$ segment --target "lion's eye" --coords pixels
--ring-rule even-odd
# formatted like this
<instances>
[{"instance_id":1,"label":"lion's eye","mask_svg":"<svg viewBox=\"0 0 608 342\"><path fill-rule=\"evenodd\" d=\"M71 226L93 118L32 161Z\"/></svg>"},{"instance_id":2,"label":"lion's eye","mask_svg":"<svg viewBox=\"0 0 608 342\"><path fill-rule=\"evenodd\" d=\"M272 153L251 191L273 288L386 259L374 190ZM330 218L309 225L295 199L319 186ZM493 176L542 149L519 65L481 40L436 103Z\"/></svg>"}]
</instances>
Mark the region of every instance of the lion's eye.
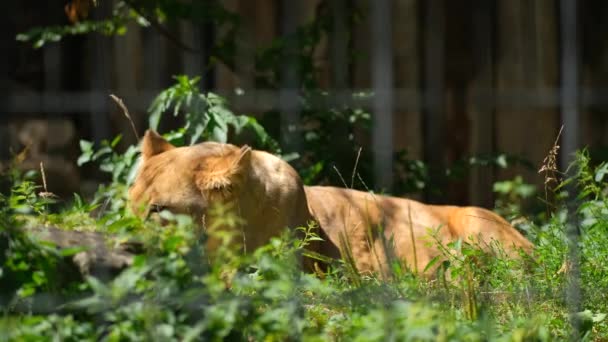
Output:
<instances>
[{"instance_id":1,"label":"lion's eye","mask_svg":"<svg viewBox=\"0 0 608 342\"><path fill-rule=\"evenodd\" d=\"M217 185L210 189L211 191L220 192L231 192L232 190L232 185L228 184L229 185Z\"/></svg>"}]
</instances>

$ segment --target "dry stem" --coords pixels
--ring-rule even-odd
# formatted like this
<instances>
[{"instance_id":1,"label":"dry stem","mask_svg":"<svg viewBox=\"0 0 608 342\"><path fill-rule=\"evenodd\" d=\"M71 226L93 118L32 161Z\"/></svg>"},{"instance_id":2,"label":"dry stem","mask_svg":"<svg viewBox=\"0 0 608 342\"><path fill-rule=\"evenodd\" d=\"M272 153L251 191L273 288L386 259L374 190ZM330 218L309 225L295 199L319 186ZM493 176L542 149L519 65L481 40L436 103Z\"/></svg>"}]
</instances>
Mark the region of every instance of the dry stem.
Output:
<instances>
[{"instance_id":1,"label":"dry stem","mask_svg":"<svg viewBox=\"0 0 608 342\"><path fill-rule=\"evenodd\" d=\"M116 102L118 106L122 109L125 116L127 118L131 125L132 131L139 142L140 138L138 134L134 123L127 108L122 100L118 97L113 94L108 95Z\"/></svg>"},{"instance_id":2,"label":"dry stem","mask_svg":"<svg viewBox=\"0 0 608 342\"><path fill-rule=\"evenodd\" d=\"M43 187L44 191L39 193L39 196L44 198L48 198L57 197L56 195L51 192L49 192L47 186L47 182L43 164L43 162L40 162L40 169L43 183Z\"/></svg>"},{"instance_id":3,"label":"dry stem","mask_svg":"<svg viewBox=\"0 0 608 342\"><path fill-rule=\"evenodd\" d=\"M549 185L552 183L559 183L558 176L559 171L557 165L557 160L560 147L559 142L564 126L562 125L555 140L553 145L550 150L548 154L544 159L541 167L537 173L544 173L545 177L544 185L545 195L545 199L546 203L549 203L548 195L549 191Z\"/></svg>"}]
</instances>

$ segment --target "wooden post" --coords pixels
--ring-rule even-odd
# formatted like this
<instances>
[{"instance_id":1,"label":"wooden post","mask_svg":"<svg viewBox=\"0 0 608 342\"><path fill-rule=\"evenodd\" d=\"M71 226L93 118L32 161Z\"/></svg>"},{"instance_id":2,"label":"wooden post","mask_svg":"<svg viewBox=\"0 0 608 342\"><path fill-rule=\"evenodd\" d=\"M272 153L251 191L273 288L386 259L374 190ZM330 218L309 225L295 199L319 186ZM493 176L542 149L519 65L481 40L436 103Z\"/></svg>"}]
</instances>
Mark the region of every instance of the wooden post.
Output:
<instances>
[{"instance_id":1,"label":"wooden post","mask_svg":"<svg viewBox=\"0 0 608 342\"><path fill-rule=\"evenodd\" d=\"M394 147L395 151L407 150L409 159L419 159L423 158L422 145L423 141L422 120L420 109L420 79L422 74L421 65L420 41L421 21L419 14L422 12L418 9L423 6L424 1L414 0L393 1L393 10L399 20L394 20L392 24L393 30L394 76L394 88L400 92L395 94L395 110L393 117Z\"/></svg>"},{"instance_id":2,"label":"wooden post","mask_svg":"<svg viewBox=\"0 0 608 342\"><path fill-rule=\"evenodd\" d=\"M163 37L155 31L150 29L142 30L142 49L145 56L142 62L143 75L142 79L143 89L146 93L151 93L155 96L159 93L162 88L167 85L164 81L167 74L165 50L166 44ZM147 121L143 123L144 127L149 126Z\"/></svg>"},{"instance_id":3,"label":"wooden post","mask_svg":"<svg viewBox=\"0 0 608 342\"><path fill-rule=\"evenodd\" d=\"M561 107L561 122L564 127L561 144L560 154L561 162L561 169L566 170L572 159L574 153L579 146L580 135L579 132L579 92L578 83L579 79L578 70L578 50L577 27L577 7L576 0L560 0L561 20L560 28L561 30L561 99L560 103Z\"/></svg>"},{"instance_id":4,"label":"wooden post","mask_svg":"<svg viewBox=\"0 0 608 342\"><path fill-rule=\"evenodd\" d=\"M114 47L113 52L114 67L115 85L112 89L108 89L108 93L113 93L122 98L130 109L130 113L131 117L134 121L136 128L141 131L148 126L143 124L143 118L148 117L134 107L134 99L137 94L137 76L141 74L141 65L137 62L143 53L141 37L141 28L135 23L129 23L125 36L116 36L112 38ZM109 111L108 116L111 114L113 125L119 128L123 138L123 143L132 144L138 144L138 138L132 131L131 125L125 118L122 110L112 103L108 107Z\"/></svg>"},{"instance_id":5,"label":"wooden post","mask_svg":"<svg viewBox=\"0 0 608 342\"><path fill-rule=\"evenodd\" d=\"M17 43L14 38L16 31L15 25L9 20L2 20L0 23L0 48L3 52L0 62L0 110L3 112L0 116L0 149L0 162L10 159L10 150L9 125L11 113L6 114L6 109L11 107L9 91L11 91L11 74L14 69L18 54ZM5 13L17 13L17 3L3 0L0 4L0 9ZM16 20L21 19L17 17Z\"/></svg>"},{"instance_id":6,"label":"wooden post","mask_svg":"<svg viewBox=\"0 0 608 342\"><path fill-rule=\"evenodd\" d=\"M445 106L444 57L445 51L444 47L445 5L444 0L426 0L424 4L424 79L423 84L424 124L424 152L425 160L428 164L433 188L427 189L425 196L427 201L432 203L441 201L441 196L434 192L434 188L445 189L441 174L445 170L445 162Z\"/></svg>"},{"instance_id":7,"label":"wooden post","mask_svg":"<svg viewBox=\"0 0 608 342\"><path fill-rule=\"evenodd\" d=\"M349 60L348 55L348 46L347 5L345 0L331 0L331 8L333 19L333 24L331 40L331 59L332 81L332 85L335 90L337 90L339 95L345 90L348 84L348 64Z\"/></svg>"},{"instance_id":8,"label":"wooden post","mask_svg":"<svg viewBox=\"0 0 608 342\"><path fill-rule=\"evenodd\" d=\"M297 70L297 59L288 55L283 64L281 70L281 88L279 91L279 105L281 113L281 140L287 152L299 152L301 149L301 140L300 133L298 129L299 122L298 89L299 82ZM286 36L294 34L298 26L300 11L302 5L299 0L282 0L280 5L281 7L281 35Z\"/></svg>"},{"instance_id":9,"label":"wooden post","mask_svg":"<svg viewBox=\"0 0 608 342\"><path fill-rule=\"evenodd\" d=\"M111 60L112 56L110 52L109 38L101 35L90 35L88 38L90 46L91 58L91 62L89 66L91 78L90 115L93 140L98 143L103 139L109 138L110 130L108 116L108 106L110 99L107 97L111 87ZM94 19L100 19L105 18L111 13L111 2L103 2L99 4L99 10L94 12Z\"/></svg>"},{"instance_id":10,"label":"wooden post","mask_svg":"<svg viewBox=\"0 0 608 342\"><path fill-rule=\"evenodd\" d=\"M213 25L207 23L203 24L192 22L185 22L180 24L180 29L182 36L182 40L189 46L193 47L196 51L182 50L182 56L183 72L191 78L196 77L202 77L199 86L203 91L212 90L215 84L215 67L211 67L209 62L210 58L210 51L214 43L214 30Z\"/></svg>"},{"instance_id":11,"label":"wooden post","mask_svg":"<svg viewBox=\"0 0 608 342\"><path fill-rule=\"evenodd\" d=\"M473 0L473 29L474 63L477 67L475 75L470 85L469 104L469 112L471 119L471 129L470 150L472 154L487 154L495 151L494 140L494 116L495 112L494 101L494 76L494 58L493 37L495 30L495 9L493 1L481 0ZM487 207L493 207L492 185L494 170L492 166L474 167L470 173L469 184L469 199L471 204Z\"/></svg>"},{"instance_id":12,"label":"wooden post","mask_svg":"<svg viewBox=\"0 0 608 342\"><path fill-rule=\"evenodd\" d=\"M196 52L192 51L184 50L181 51L182 67L182 72L190 77L201 76L202 71L204 68L203 60L201 56L203 40L201 38L202 33L201 26L193 22L181 22L179 25L181 40L183 42L187 45L197 50Z\"/></svg>"},{"instance_id":13,"label":"wooden post","mask_svg":"<svg viewBox=\"0 0 608 342\"><path fill-rule=\"evenodd\" d=\"M521 174L525 181L536 183L541 190L544 180L537 171L552 145L559 125L557 94L548 91L558 87L558 46L556 2L552 0L497 0L497 27L496 48L497 52L495 76L497 108L495 118L495 139L497 150L518 156L532 163L535 167L511 166L507 169L497 169L498 179L509 179Z\"/></svg>"},{"instance_id":14,"label":"wooden post","mask_svg":"<svg viewBox=\"0 0 608 342\"><path fill-rule=\"evenodd\" d=\"M393 184L393 116L394 104L393 57L392 34L392 9L390 0L377 0L372 3L371 24L372 28L372 84L374 92L373 105L373 118L372 141L374 156L374 174L376 188L390 191Z\"/></svg>"},{"instance_id":15,"label":"wooden post","mask_svg":"<svg viewBox=\"0 0 608 342\"><path fill-rule=\"evenodd\" d=\"M237 78L238 76L235 71L222 63L215 63L214 68L214 72L215 82L213 90L219 93L232 93L239 83ZM239 9L239 0L224 0L220 2L224 8L229 11L238 13ZM219 40L225 32L226 28L217 26L213 33L216 40Z\"/></svg>"}]
</instances>

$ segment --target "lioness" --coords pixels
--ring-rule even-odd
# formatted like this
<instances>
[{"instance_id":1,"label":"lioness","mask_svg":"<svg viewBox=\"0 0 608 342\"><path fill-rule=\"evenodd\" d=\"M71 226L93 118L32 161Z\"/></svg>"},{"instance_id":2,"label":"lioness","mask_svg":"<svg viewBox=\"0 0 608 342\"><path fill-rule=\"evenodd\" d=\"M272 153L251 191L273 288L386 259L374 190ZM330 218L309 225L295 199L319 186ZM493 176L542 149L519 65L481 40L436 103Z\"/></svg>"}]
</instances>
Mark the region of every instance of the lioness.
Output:
<instances>
[{"instance_id":1,"label":"lioness","mask_svg":"<svg viewBox=\"0 0 608 342\"><path fill-rule=\"evenodd\" d=\"M413 200L372 194L354 190L333 187L315 186L307 186L305 191L313 216L319 223L324 233L335 246L339 246L343 253L351 256L359 272L379 272L384 275L387 271L387 257L393 256L405 262L410 269L422 273L430 261L441 254L437 246L437 241L443 244L460 239L489 251L498 241L508 256L517 257L519 249L530 254L534 246L499 215L483 208L434 205L427 205ZM433 272L432 268L426 271L427 275ZM434 238L428 233L434 230ZM385 234L379 237L380 230Z\"/></svg>"},{"instance_id":2,"label":"lioness","mask_svg":"<svg viewBox=\"0 0 608 342\"><path fill-rule=\"evenodd\" d=\"M252 150L246 146L240 148L233 145L207 142L192 146L176 148L153 131L147 131L142 141L142 164L135 181L129 192L132 210L142 216L165 208L174 212L191 214L197 222L213 226L205 214L212 203L217 202L233 206L246 223L241 227L244 247L250 251L264 244L287 227L304 226L310 220L318 221L321 229L320 235L326 239L324 243L314 246L315 251L335 258L343 254L351 255L358 270L362 272L385 272L387 267L387 255L393 255L402 260L412 269L422 271L431 259L440 253L429 237L428 229L437 229L437 238L444 243L460 238L468 242L470 237L484 249L494 240L501 243L510 255L515 256L518 248L530 253L533 245L503 219L490 211L475 207L433 206L410 200L333 187L304 186L295 170L280 158L265 152ZM378 226L384 228L384 239L380 238Z\"/></svg>"},{"instance_id":3,"label":"lioness","mask_svg":"<svg viewBox=\"0 0 608 342\"><path fill-rule=\"evenodd\" d=\"M290 165L274 155L260 151L254 151L246 145L240 148L233 145L212 142L208 142L186 147L175 147L155 132L148 130L142 140L141 146L142 162L135 180L129 191L131 209L138 215L145 217L152 212L167 209L172 212L190 214L197 223L205 223L206 228L214 226L212 218L206 214L211 204L216 203L234 207L238 215L247 222L241 228L242 245L249 251L267 243L271 237L279 235L286 227L293 228L306 225L311 219L302 183L297 173ZM216 241L210 240L208 244L213 245Z\"/></svg>"}]
</instances>

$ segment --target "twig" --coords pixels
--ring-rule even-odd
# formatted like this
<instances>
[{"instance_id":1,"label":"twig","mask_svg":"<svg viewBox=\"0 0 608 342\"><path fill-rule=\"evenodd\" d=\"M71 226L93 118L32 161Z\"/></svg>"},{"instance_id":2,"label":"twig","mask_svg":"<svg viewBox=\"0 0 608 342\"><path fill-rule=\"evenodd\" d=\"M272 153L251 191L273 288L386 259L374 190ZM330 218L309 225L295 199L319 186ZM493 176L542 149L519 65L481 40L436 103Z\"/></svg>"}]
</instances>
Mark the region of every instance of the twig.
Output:
<instances>
[{"instance_id":1,"label":"twig","mask_svg":"<svg viewBox=\"0 0 608 342\"><path fill-rule=\"evenodd\" d=\"M191 53L201 53L201 49L197 49L190 46L186 44L179 39L172 33L166 28L162 25L156 19L145 13L142 9L137 6L136 1L126 0L125 2L135 13L143 18L150 23L152 27L156 29L160 34L166 38L172 43L178 47L182 49Z\"/></svg>"},{"instance_id":2,"label":"twig","mask_svg":"<svg viewBox=\"0 0 608 342\"><path fill-rule=\"evenodd\" d=\"M412 216L411 213L411 206L409 202L408 205L408 217L409 223L410 237L412 245L414 257L414 265L415 275L418 275L419 270L418 269L418 262L416 245L416 241L414 233Z\"/></svg>"},{"instance_id":3,"label":"twig","mask_svg":"<svg viewBox=\"0 0 608 342\"><path fill-rule=\"evenodd\" d=\"M347 187L347 184L344 179L337 167L334 164L333 168L338 175L345 187Z\"/></svg>"},{"instance_id":4,"label":"twig","mask_svg":"<svg viewBox=\"0 0 608 342\"><path fill-rule=\"evenodd\" d=\"M49 198L58 197L53 193L48 191L46 177L44 169L43 162L40 162L40 169L43 183L43 187L44 191L39 193L39 196L45 198Z\"/></svg>"},{"instance_id":5,"label":"twig","mask_svg":"<svg viewBox=\"0 0 608 342\"><path fill-rule=\"evenodd\" d=\"M366 190L366 191L371 193L372 191L367 185L364 181L359 173L357 173L357 178L358 178L360 182Z\"/></svg>"},{"instance_id":6,"label":"twig","mask_svg":"<svg viewBox=\"0 0 608 342\"><path fill-rule=\"evenodd\" d=\"M138 134L134 123L131 117L127 108L122 100L113 94L108 95L116 102L118 106L122 109L125 116L129 121L134 134L139 142L140 138Z\"/></svg>"},{"instance_id":7,"label":"twig","mask_svg":"<svg viewBox=\"0 0 608 342\"><path fill-rule=\"evenodd\" d=\"M350 188L352 189L354 185L354 181L356 172L362 149L362 147L360 147L358 151L355 163L351 177L351 181Z\"/></svg>"},{"instance_id":8,"label":"twig","mask_svg":"<svg viewBox=\"0 0 608 342\"><path fill-rule=\"evenodd\" d=\"M40 167L43 183L43 187L45 191L46 193L47 191L47 185L46 178L44 170L43 162L40 162Z\"/></svg>"}]
</instances>

